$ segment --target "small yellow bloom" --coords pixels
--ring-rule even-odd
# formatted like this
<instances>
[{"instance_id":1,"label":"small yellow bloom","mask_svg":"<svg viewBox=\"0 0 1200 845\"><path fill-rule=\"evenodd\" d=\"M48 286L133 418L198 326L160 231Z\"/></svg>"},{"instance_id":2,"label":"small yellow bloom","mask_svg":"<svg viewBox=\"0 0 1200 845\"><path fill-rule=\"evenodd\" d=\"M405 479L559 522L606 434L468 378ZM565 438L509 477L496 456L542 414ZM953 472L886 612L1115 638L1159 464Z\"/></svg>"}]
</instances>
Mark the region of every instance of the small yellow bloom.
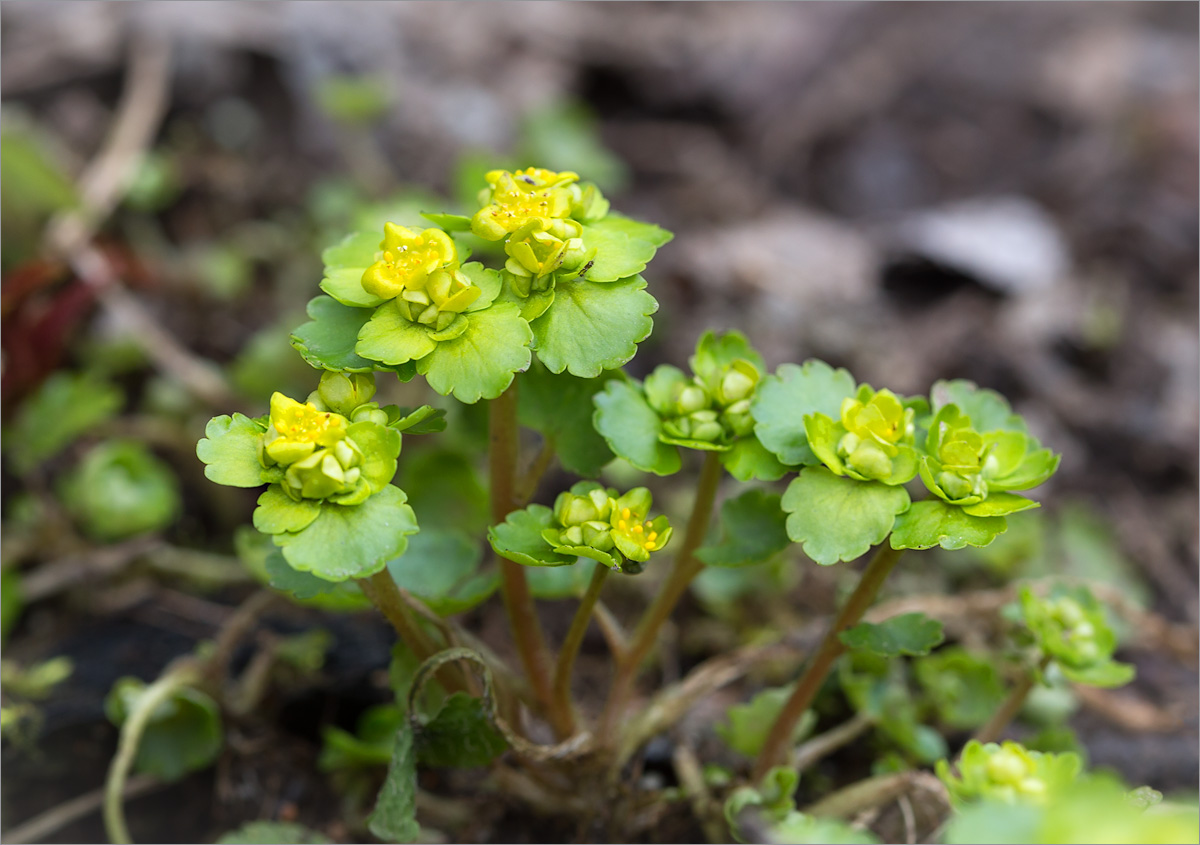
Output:
<instances>
[{"instance_id":1,"label":"small yellow bloom","mask_svg":"<svg viewBox=\"0 0 1200 845\"><path fill-rule=\"evenodd\" d=\"M381 258L364 272L361 284L367 292L386 299L394 298L406 290L421 289L429 275L441 269L457 266L458 260L455 245L448 235L439 229L429 228L419 233L389 222L384 225L385 237L380 246L382 253Z\"/></svg>"},{"instance_id":2,"label":"small yellow bloom","mask_svg":"<svg viewBox=\"0 0 1200 845\"><path fill-rule=\"evenodd\" d=\"M483 201L489 203L474 215L471 225L473 233L487 240L501 240L534 220L544 229L549 228L552 220L569 217L572 197L567 187L579 177L572 173L558 173L532 168L514 174L507 171L494 171L486 175L492 188L484 193Z\"/></svg>"},{"instance_id":3,"label":"small yellow bloom","mask_svg":"<svg viewBox=\"0 0 1200 845\"><path fill-rule=\"evenodd\" d=\"M318 446L331 446L346 437L349 421L339 414L319 410L312 404L297 402L277 392L272 395L268 437L272 432L277 436L265 445L266 451L272 460L285 465L294 463L311 455Z\"/></svg>"}]
</instances>

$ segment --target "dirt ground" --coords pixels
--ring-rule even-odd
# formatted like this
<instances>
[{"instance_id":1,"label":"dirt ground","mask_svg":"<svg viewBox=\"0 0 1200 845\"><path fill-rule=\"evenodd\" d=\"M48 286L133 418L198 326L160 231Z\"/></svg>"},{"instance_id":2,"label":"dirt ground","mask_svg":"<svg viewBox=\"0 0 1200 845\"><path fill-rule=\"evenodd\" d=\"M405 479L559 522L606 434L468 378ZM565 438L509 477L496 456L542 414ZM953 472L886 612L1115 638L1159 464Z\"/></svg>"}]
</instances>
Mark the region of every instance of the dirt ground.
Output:
<instances>
[{"instance_id":1,"label":"dirt ground","mask_svg":"<svg viewBox=\"0 0 1200 845\"><path fill-rule=\"evenodd\" d=\"M3 566L20 567L32 596L4 651L21 662L68 654L77 670L45 704L35 747L4 746L3 829L101 786L117 737L103 715L103 696L120 675L149 677L214 631L250 589L243 583L201 585L142 562L155 542L227 562L234 528L247 522L254 498L206 483L192 450L211 414L263 410L265 360L294 383L305 375L284 344L276 358L246 358L252 340L298 322L320 276L320 250L339 234L352 206L409 191L455 197L460 164L557 148L564 169L573 153L531 117L572 102L595 119L581 156L600 167L614 207L677 233L651 265L650 288L661 304L653 335L628 369L640 376L662 361L681 364L705 328L744 330L772 366L817 356L873 384L921 394L938 378L968 378L1004 393L1064 462L1041 494L1049 520L1076 513L1087 537L1052 549L1046 566L1098 577L1145 599L1147 623L1118 655L1139 668L1135 685L1083 700L1071 722L1095 765L1115 767L1128 781L1193 794L1200 788L1196 654L1200 409L1197 5L1180 3L196 3L13 2L0 6L0 76L5 128L32 126L73 179L101 156L128 92L140 92L144 138L125 138L127 158L149 149L172 164L174 187L160 203L136 208L117 190L89 227L131 298L98 295L87 275L37 260L43 230L21 231L5 203L3 321L5 422L52 371L82 367L99 343L133 340L144 360L118 377L127 402L114 431L143 438L179 473L185 514L159 536L102 547L75 537L9 533L15 496L48 494L53 465L31 479L12 470L13 440L5 433ZM341 799L315 767L321 724L350 725L367 706L385 700L389 633L375 617L276 607L270 623L279 632L326 626L336 642L319 680L273 701L270 717L235 723L219 765L128 803L136 841L208 841L250 818L296 818L338 839ZM598 834L493 799L451 841L593 841ZM668 677L737 642L746 607L719 621L701 599L683 605L664 670ZM825 618L838 575L807 572L764 613L774 622L797 625ZM322 85L339 74L380 79L384 101L373 120L356 122L321 100ZM896 581L895 594L977 589L982 581L911 569ZM642 833L643 841L699 841L682 807ZM586 640L580 691L607 684L602 639ZM98 812L38 841L104 841ZM495 599L464 619L474 632L504 638L502 608ZM544 606L548 636L559 640L570 622L570 602ZM428 776L428 791L470 794L473 784ZM631 617L651 579L612 602ZM643 769L669 768L670 748L646 750ZM745 696L740 687L705 705L714 711ZM164 330L167 348L140 330L146 318ZM560 473L543 483L545 497L570 477ZM655 491L687 498L682 480Z\"/></svg>"}]
</instances>

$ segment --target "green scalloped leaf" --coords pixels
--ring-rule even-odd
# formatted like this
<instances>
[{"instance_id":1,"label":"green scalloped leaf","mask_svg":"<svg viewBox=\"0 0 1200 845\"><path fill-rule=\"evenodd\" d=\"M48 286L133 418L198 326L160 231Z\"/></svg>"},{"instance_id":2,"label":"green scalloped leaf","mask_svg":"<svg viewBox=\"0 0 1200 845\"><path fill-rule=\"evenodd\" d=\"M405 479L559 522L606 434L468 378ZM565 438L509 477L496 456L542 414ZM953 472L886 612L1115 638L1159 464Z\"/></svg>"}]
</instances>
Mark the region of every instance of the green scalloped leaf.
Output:
<instances>
[{"instance_id":1,"label":"green scalloped leaf","mask_svg":"<svg viewBox=\"0 0 1200 845\"><path fill-rule=\"evenodd\" d=\"M878 624L860 623L840 633L839 638L844 645L853 650L877 655L883 657L893 657L901 655L924 656L944 641L943 625L940 621L932 619L923 613L916 612L898 615Z\"/></svg>"},{"instance_id":2,"label":"green scalloped leaf","mask_svg":"<svg viewBox=\"0 0 1200 845\"><path fill-rule=\"evenodd\" d=\"M552 372L560 373L565 369L579 377L594 378L607 369L616 369L630 360L636 352L637 344L649 336L653 328L652 316L658 309L658 302L644 290L646 282L640 275L610 283L599 284L584 280L557 283L554 303L544 314L531 323L535 340L534 349L538 357Z\"/></svg>"},{"instance_id":3,"label":"green scalloped leaf","mask_svg":"<svg viewBox=\"0 0 1200 845\"><path fill-rule=\"evenodd\" d=\"M611 231L619 231L635 239L646 240L658 248L673 240L673 233L654 224L639 221L613 212L611 212L600 221L604 228Z\"/></svg>"},{"instance_id":4,"label":"green scalloped leaf","mask_svg":"<svg viewBox=\"0 0 1200 845\"><path fill-rule=\"evenodd\" d=\"M740 754L753 758L761 752L771 729L794 690L795 683L782 687L770 688L760 691L747 702L730 706L726 712L726 720L715 725L716 732L729 747ZM793 729L789 744L789 750L811 733L817 722L816 713L807 709Z\"/></svg>"},{"instance_id":5,"label":"green scalloped leaf","mask_svg":"<svg viewBox=\"0 0 1200 845\"><path fill-rule=\"evenodd\" d=\"M682 465L678 449L660 441L661 421L657 413L651 408L637 383L614 380L605 385L605 389L594 396L596 410L593 420L595 429L605 440L614 453L623 458L638 469L660 475L669 475L679 471Z\"/></svg>"},{"instance_id":6,"label":"green scalloped leaf","mask_svg":"<svg viewBox=\"0 0 1200 845\"><path fill-rule=\"evenodd\" d=\"M211 418L205 428L205 437L197 443L196 454L205 465L205 476L213 482L228 486L248 488L279 480L280 474L277 468L268 469L261 464L258 457L259 444L267 428L264 423L239 413Z\"/></svg>"},{"instance_id":7,"label":"green scalloped leaf","mask_svg":"<svg viewBox=\"0 0 1200 845\"><path fill-rule=\"evenodd\" d=\"M989 482L990 488L998 490L1027 490L1039 486L1055 473L1062 457L1048 449L1039 449L1025 455L1020 464L1012 473ZM1027 439L1033 444L1037 444L1033 437Z\"/></svg>"},{"instance_id":8,"label":"green scalloped leaf","mask_svg":"<svg viewBox=\"0 0 1200 845\"><path fill-rule=\"evenodd\" d=\"M512 383L515 373L527 369L531 360L529 345L533 335L528 325L520 316L518 308L510 303L497 303L484 310L470 314L467 331L456 338L439 343L434 351L417 362L417 371L425 376L431 387L441 395L452 395L461 402L471 404L481 399L495 399Z\"/></svg>"},{"instance_id":9,"label":"green scalloped leaf","mask_svg":"<svg viewBox=\"0 0 1200 845\"><path fill-rule=\"evenodd\" d=\"M342 506L326 503L321 506L319 516L298 533L273 534L274 542L282 548L284 556L292 567L331 581L368 577L382 570L390 559L402 554L408 543L407 537L419 530L413 510L406 504L406 494L398 488L390 485L359 504L352 506Z\"/></svg>"},{"instance_id":10,"label":"green scalloped leaf","mask_svg":"<svg viewBox=\"0 0 1200 845\"><path fill-rule=\"evenodd\" d=\"M972 516L984 517L997 516L1003 516L1040 507L1040 503L1015 494L1000 492L991 492L983 501L961 508L964 512Z\"/></svg>"},{"instance_id":11,"label":"green scalloped leaf","mask_svg":"<svg viewBox=\"0 0 1200 845\"><path fill-rule=\"evenodd\" d=\"M265 534L274 535L287 532L301 531L318 518L321 508L321 501L312 499L294 500L284 492L279 484L273 484L260 495L253 517L254 527Z\"/></svg>"},{"instance_id":12,"label":"green scalloped leaf","mask_svg":"<svg viewBox=\"0 0 1200 845\"><path fill-rule=\"evenodd\" d=\"M820 463L808 445L804 422L805 415L822 413L833 418L839 418L842 399L856 395L856 386L853 376L844 369L834 369L822 361L812 358L801 365L782 364L774 375L767 376L758 387L750 410L756 423L755 433L762 444L787 466L814 465Z\"/></svg>"},{"instance_id":13,"label":"green scalloped leaf","mask_svg":"<svg viewBox=\"0 0 1200 845\"><path fill-rule=\"evenodd\" d=\"M754 480L771 481L780 479L789 470L767 449L752 435L736 439L729 450L721 454L721 462L725 469L736 479L743 482Z\"/></svg>"},{"instance_id":14,"label":"green scalloped leaf","mask_svg":"<svg viewBox=\"0 0 1200 845\"><path fill-rule=\"evenodd\" d=\"M388 562L388 568L397 584L419 598L439 615L449 615L467 611L486 600L499 587L499 574L495 571L479 573L483 552L478 543L462 531L427 529L412 537L404 554Z\"/></svg>"},{"instance_id":15,"label":"green scalloped leaf","mask_svg":"<svg viewBox=\"0 0 1200 845\"><path fill-rule=\"evenodd\" d=\"M553 510L543 505L533 504L524 509L510 513L504 523L489 527L488 538L495 552L500 556L526 566L543 567L567 566L575 563L577 558L556 554L540 533L554 524Z\"/></svg>"},{"instance_id":16,"label":"green scalloped leaf","mask_svg":"<svg viewBox=\"0 0 1200 845\"><path fill-rule=\"evenodd\" d=\"M781 496L761 490L749 490L735 498L726 500L721 507L719 526L721 541L696 550L696 557L707 565L722 567L740 567L766 562L789 546L790 541L786 527L786 518L781 508Z\"/></svg>"},{"instance_id":17,"label":"green scalloped leaf","mask_svg":"<svg viewBox=\"0 0 1200 845\"><path fill-rule=\"evenodd\" d=\"M395 371L402 381L410 381L416 371L412 363L390 366L364 358L355 352L359 332L372 316L373 310L346 306L327 296L319 296L308 302L307 311L311 321L300 326L291 335L291 343L310 365L319 369L348 372Z\"/></svg>"},{"instance_id":18,"label":"green scalloped leaf","mask_svg":"<svg viewBox=\"0 0 1200 845\"><path fill-rule=\"evenodd\" d=\"M391 300L378 308L364 321L358 333L354 351L356 355L373 362L380 362L387 365L396 365L418 360L430 354L438 345L438 341L434 340L428 327L411 321L402 315L395 300Z\"/></svg>"},{"instance_id":19,"label":"green scalloped leaf","mask_svg":"<svg viewBox=\"0 0 1200 845\"><path fill-rule=\"evenodd\" d=\"M907 512L897 519L891 538L891 546L896 549L924 549L938 545L947 550L960 549L967 545L980 547L988 545L1008 527L1004 516L973 516L964 512L962 508L934 499L914 503Z\"/></svg>"},{"instance_id":20,"label":"green scalloped leaf","mask_svg":"<svg viewBox=\"0 0 1200 845\"><path fill-rule=\"evenodd\" d=\"M619 371L607 372L594 379L580 379L567 373L553 374L538 362L519 378L519 420L522 425L535 429L552 441L563 467L583 477L595 477L614 456L605 439L594 428L592 419L595 412L593 398L612 379L622 377Z\"/></svg>"},{"instance_id":21,"label":"green scalloped leaf","mask_svg":"<svg viewBox=\"0 0 1200 845\"><path fill-rule=\"evenodd\" d=\"M932 410L935 415L946 404L954 404L970 418L972 427L981 433L999 430L1011 430L1025 433L1027 429L1023 419L1018 415L1014 414L1007 400L994 390L980 388L967 379L937 381L931 389Z\"/></svg>"},{"instance_id":22,"label":"green scalloped leaf","mask_svg":"<svg viewBox=\"0 0 1200 845\"><path fill-rule=\"evenodd\" d=\"M324 265L324 277L320 284L322 290L344 305L362 308L373 308L387 301L364 290L361 284L362 275L376 260L382 238L378 232L362 231L349 235L338 244L327 249L321 254Z\"/></svg>"},{"instance_id":23,"label":"green scalloped leaf","mask_svg":"<svg viewBox=\"0 0 1200 845\"><path fill-rule=\"evenodd\" d=\"M789 485L782 499L782 507L788 514L787 531L792 540L802 544L805 554L819 564L826 565L855 559L886 538L898 516L910 506L909 494L901 487L890 487L877 482L863 482L837 476L824 467L806 467Z\"/></svg>"},{"instance_id":24,"label":"green scalloped leaf","mask_svg":"<svg viewBox=\"0 0 1200 845\"><path fill-rule=\"evenodd\" d=\"M585 251L597 250L595 256L583 275L587 280L597 283L607 283L630 277L642 272L657 250L656 246L648 241L632 237L620 227L606 226L605 219L583 227L582 235Z\"/></svg>"}]
</instances>

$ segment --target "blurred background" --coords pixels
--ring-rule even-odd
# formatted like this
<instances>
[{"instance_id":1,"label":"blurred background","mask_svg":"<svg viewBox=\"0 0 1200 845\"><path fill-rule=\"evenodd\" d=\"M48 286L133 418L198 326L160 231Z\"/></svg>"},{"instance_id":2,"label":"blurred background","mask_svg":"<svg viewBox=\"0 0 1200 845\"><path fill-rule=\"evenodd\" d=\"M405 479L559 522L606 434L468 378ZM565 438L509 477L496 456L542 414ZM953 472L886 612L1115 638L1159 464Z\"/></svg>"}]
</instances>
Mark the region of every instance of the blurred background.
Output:
<instances>
[{"instance_id":1,"label":"blurred background","mask_svg":"<svg viewBox=\"0 0 1200 845\"><path fill-rule=\"evenodd\" d=\"M923 394L937 378L968 378L1003 392L1064 461L1030 530L935 576L907 573L908 587L954 591L981 580L1060 572L1099 579L1146 613L1125 657L1140 668L1135 687L1074 704L1072 723L1094 761L1164 790L1197 788L1198 329L1198 7L1180 3L445 3L5 2L0 9L2 128L3 481L6 828L99 785L116 740L102 701L117 676L151 676L226 619L245 575L232 540L254 497L206 483L193 451L207 418L223 412L263 413L273 389L303 397L316 382L287 340L321 279L320 251L356 227L469 205L488 168L533 165L574 170L600 184L618 210L675 231L647 274L662 310L630 371L640 376L662 361L681 365L705 328L744 330L773 366L818 356L873 384ZM312 748L275 745L253 766L230 760L173 788L171 813L142 820L142 837L183 842L266 812L266 802L309 800L279 770L311 765ZM387 662L385 630L340 621L325 677L353 685ZM698 587L696 601L717 618L734 618L771 577L803 612L795 577L776 572ZM309 742L320 719L350 720L354 708L326 689L283 707L280 724ZM60 829L61 841L95 841L96 817ZM248 729L229 740L242 756L264 737ZM479 426L475 411L451 410L452 425Z\"/></svg>"}]
</instances>

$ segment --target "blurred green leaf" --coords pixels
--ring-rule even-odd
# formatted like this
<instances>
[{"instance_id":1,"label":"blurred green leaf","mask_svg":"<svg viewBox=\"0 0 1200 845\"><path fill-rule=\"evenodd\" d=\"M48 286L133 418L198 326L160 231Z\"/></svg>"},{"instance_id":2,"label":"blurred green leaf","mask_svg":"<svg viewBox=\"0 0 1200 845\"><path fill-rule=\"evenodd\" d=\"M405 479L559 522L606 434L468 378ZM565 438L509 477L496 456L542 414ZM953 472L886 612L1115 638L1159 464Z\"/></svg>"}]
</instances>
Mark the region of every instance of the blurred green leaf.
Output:
<instances>
[{"instance_id":1,"label":"blurred green leaf","mask_svg":"<svg viewBox=\"0 0 1200 845\"><path fill-rule=\"evenodd\" d=\"M409 452L406 445L405 457L400 463L397 484L409 493L409 501L426 529L442 528L476 534L482 532L489 524L488 495L477 468L461 452L438 448Z\"/></svg>"},{"instance_id":2,"label":"blurred green leaf","mask_svg":"<svg viewBox=\"0 0 1200 845\"><path fill-rule=\"evenodd\" d=\"M861 623L840 633L839 638L844 645L853 650L870 652L885 657L894 657L902 654L911 655L926 655L944 640L941 622L930 618L923 613L909 613L893 617L880 624Z\"/></svg>"},{"instance_id":3,"label":"blurred green leaf","mask_svg":"<svg viewBox=\"0 0 1200 845\"><path fill-rule=\"evenodd\" d=\"M976 656L959 647L942 648L930 655L914 662L915 673L928 701L935 709L941 722L951 728L965 730L976 728L985 724L1006 697L1006 688L989 656Z\"/></svg>"},{"instance_id":4,"label":"blurred green leaf","mask_svg":"<svg viewBox=\"0 0 1200 845\"><path fill-rule=\"evenodd\" d=\"M208 695L191 688L180 688L154 712L141 740L134 766L135 771L169 781L177 780L189 772L205 768L215 760L223 744L223 731L218 706ZM128 677L118 680L105 700L105 712L114 724L121 725L146 689L146 684L139 679Z\"/></svg>"},{"instance_id":5,"label":"blurred green leaf","mask_svg":"<svg viewBox=\"0 0 1200 845\"><path fill-rule=\"evenodd\" d=\"M732 749L748 757L756 757L761 751L772 727L794 689L795 684L784 687L762 690L748 702L731 706L726 713L727 721L716 724L716 732ZM816 714L809 710L801 718L794 729L791 741L793 745L801 740L811 732L816 723Z\"/></svg>"},{"instance_id":6,"label":"blurred green leaf","mask_svg":"<svg viewBox=\"0 0 1200 845\"><path fill-rule=\"evenodd\" d=\"M179 483L172 469L140 443L133 441L111 441L96 446L87 453L79 465L61 480L60 489L65 505L87 534L102 541L114 541L164 528L177 518L181 506Z\"/></svg>"},{"instance_id":7,"label":"blurred green leaf","mask_svg":"<svg viewBox=\"0 0 1200 845\"><path fill-rule=\"evenodd\" d=\"M369 708L359 717L354 734L335 726L325 726L322 731L322 749L317 763L320 770L326 772L387 765L393 758L398 730L406 724L408 720L403 707L396 704L384 704Z\"/></svg>"},{"instance_id":8,"label":"blurred green leaf","mask_svg":"<svg viewBox=\"0 0 1200 845\"><path fill-rule=\"evenodd\" d=\"M78 198L72 181L50 154L53 147L37 128L19 120L6 109L3 130L0 134L0 216L3 220L3 264L5 271L35 255L44 223L53 213L76 206Z\"/></svg>"},{"instance_id":9,"label":"blurred green leaf","mask_svg":"<svg viewBox=\"0 0 1200 845\"><path fill-rule=\"evenodd\" d=\"M697 549L696 557L709 566L739 567L762 563L787 548L790 543L786 528L786 517L781 508L781 496L761 490L748 490L739 496L725 501L721 506L720 519L720 542Z\"/></svg>"},{"instance_id":10,"label":"blurred green leaf","mask_svg":"<svg viewBox=\"0 0 1200 845\"><path fill-rule=\"evenodd\" d=\"M115 386L87 374L60 372L49 377L42 385L19 409L15 421L4 437L4 446L18 471L26 473L64 449L80 436L115 416L123 402L123 396Z\"/></svg>"},{"instance_id":11,"label":"blurred green leaf","mask_svg":"<svg viewBox=\"0 0 1200 845\"><path fill-rule=\"evenodd\" d=\"M566 170L575 171L607 192L619 190L628 180L627 169L622 160L607 149L601 142L597 120L582 103L570 101L556 101L533 111L527 115L521 125L520 158L551 170Z\"/></svg>"},{"instance_id":12,"label":"blurred green leaf","mask_svg":"<svg viewBox=\"0 0 1200 845\"><path fill-rule=\"evenodd\" d=\"M595 477L613 457L613 453L602 436L593 427L592 419L595 411L593 396L604 388L608 381L619 376L619 372L609 371L594 379L581 379L567 373L554 374L537 361L520 377L519 404L519 420L522 425L535 429L554 442L555 450L564 468L583 477Z\"/></svg>"},{"instance_id":13,"label":"blurred green leaf","mask_svg":"<svg viewBox=\"0 0 1200 845\"><path fill-rule=\"evenodd\" d=\"M314 98L319 107L335 120L346 125L355 126L367 125L379 119L386 113L390 98L387 82L385 78L363 75L336 75L326 77L318 81L314 93Z\"/></svg>"},{"instance_id":14,"label":"blurred green leaf","mask_svg":"<svg viewBox=\"0 0 1200 845\"><path fill-rule=\"evenodd\" d=\"M965 513L962 508L937 500L930 499L915 503L909 510L897 517L891 539L891 546L896 549L924 549L939 545L944 549L953 550L969 545L976 546L985 546L1008 528L1006 518L1002 516L975 516Z\"/></svg>"},{"instance_id":15,"label":"blurred green leaf","mask_svg":"<svg viewBox=\"0 0 1200 845\"><path fill-rule=\"evenodd\" d=\"M500 585L497 571L479 572L483 549L467 532L442 529L426 529L410 539L408 547L402 555L388 562L388 568L397 584L425 602L436 614L449 615L464 612L486 600Z\"/></svg>"},{"instance_id":16,"label":"blurred green leaf","mask_svg":"<svg viewBox=\"0 0 1200 845\"><path fill-rule=\"evenodd\" d=\"M802 365L782 364L773 375L767 376L758 387L751 408L751 413L756 422L755 433L762 444L787 466L820 464L808 445L804 422L804 415L820 413L833 417L839 416L842 399L856 395L855 379L844 369L834 369L823 361L812 359Z\"/></svg>"}]
</instances>

